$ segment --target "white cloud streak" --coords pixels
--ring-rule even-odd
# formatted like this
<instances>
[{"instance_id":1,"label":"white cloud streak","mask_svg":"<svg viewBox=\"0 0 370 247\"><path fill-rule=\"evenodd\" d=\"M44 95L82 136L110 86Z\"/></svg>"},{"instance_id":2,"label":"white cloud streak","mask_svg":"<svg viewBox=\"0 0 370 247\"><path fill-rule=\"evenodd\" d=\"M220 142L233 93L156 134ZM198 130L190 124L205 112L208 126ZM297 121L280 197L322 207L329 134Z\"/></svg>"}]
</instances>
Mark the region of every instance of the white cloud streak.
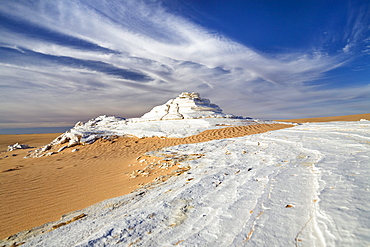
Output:
<instances>
[{"instance_id":1,"label":"white cloud streak","mask_svg":"<svg viewBox=\"0 0 370 247\"><path fill-rule=\"evenodd\" d=\"M265 118L294 117L292 113L302 117L317 115L316 109L321 108L320 115L332 115L342 111L330 105L345 90L348 98L361 98L364 92L369 92L369 85L353 90L341 89L324 90L320 87L311 87L308 82L320 79L326 72L342 66L345 61L342 55L332 56L316 52L268 55L260 53L200 27L181 17L171 14L157 1L80 1L76 0L60 1L39 0L27 2L21 1L3 1L0 7L0 15L26 23L36 31L33 35L11 26L0 28L0 48L6 49L8 57L0 60L0 124L15 126L19 123L31 122L37 124L44 122L65 122L72 123L78 120L85 120L100 114L109 114L127 117L139 116L150 109L183 91L197 91L222 107L225 112L247 116ZM116 76L106 72L115 68L127 70L147 76L150 80L142 82L123 76ZM73 58L77 64L62 62L64 58ZM308 109L306 113L298 112L301 107ZM91 65L90 61L103 63Z\"/></svg>"}]
</instances>

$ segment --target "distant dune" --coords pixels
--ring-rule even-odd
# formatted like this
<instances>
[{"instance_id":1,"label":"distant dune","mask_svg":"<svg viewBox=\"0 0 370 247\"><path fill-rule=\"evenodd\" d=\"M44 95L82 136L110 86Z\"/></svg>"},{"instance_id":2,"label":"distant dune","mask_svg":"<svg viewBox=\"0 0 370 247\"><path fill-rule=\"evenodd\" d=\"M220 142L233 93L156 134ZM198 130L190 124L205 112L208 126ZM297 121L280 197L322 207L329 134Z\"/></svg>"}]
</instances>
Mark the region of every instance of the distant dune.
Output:
<instances>
[{"instance_id":1,"label":"distant dune","mask_svg":"<svg viewBox=\"0 0 370 247\"><path fill-rule=\"evenodd\" d=\"M361 119L365 119L370 120L370 113L366 113L364 114L350 115L340 116L326 117L308 118L294 119L276 120L279 121L289 122L298 123L317 122L323 122L342 121L358 121Z\"/></svg>"}]
</instances>

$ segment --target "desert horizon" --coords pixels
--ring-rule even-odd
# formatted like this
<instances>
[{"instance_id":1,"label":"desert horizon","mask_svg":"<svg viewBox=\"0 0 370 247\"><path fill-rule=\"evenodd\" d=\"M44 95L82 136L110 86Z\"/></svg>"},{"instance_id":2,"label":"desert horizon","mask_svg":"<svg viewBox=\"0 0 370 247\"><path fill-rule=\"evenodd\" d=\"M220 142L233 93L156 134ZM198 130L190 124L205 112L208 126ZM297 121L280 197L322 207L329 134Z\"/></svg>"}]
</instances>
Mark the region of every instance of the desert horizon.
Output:
<instances>
[{"instance_id":1,"label":"desert horizon","mask_svg":"<svg viewBox=\"0 0 370 247\"><path fill-rule=\"evenodd\" d=\"M60 134L73 127L73 123L69 126L51 127L36 127L18 128L14 128L0 129L0 135L21 135L44 134ZM369 113L361 113L363 114L343 115L328 116L314 117L304 117L296 118L278 119L274 119L274 121L291 122L295 123L314 122L340 121L357 121L363 118L367 118Z\"/></svg>"},{"instance_id":2,"label":"desert horizon","mask_svg":"<svg viewBox=\"0 0 370 247\"><path fill-rule=\"evenodd\" d=\"M336 116L319 117L303 118L292 119L278 120L274 120L276 121L280 121L298 123L317 122L323 122L342 121L358 121L362 119L366 119L369 120L370 114L370 113L365 113L361 114L348 115Z\"/></svg>"}]
</instances>

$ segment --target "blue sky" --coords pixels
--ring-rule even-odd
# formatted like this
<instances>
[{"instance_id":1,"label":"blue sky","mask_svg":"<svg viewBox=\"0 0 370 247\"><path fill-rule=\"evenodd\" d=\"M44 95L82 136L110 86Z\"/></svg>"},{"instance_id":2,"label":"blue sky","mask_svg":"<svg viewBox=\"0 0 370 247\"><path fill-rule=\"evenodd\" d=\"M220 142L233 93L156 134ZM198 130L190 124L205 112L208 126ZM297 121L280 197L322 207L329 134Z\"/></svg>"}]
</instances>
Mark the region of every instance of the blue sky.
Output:
<instances>
[{"instance_id":1,"label":"blue sky","mask_svg":"<svg viewBox=\"0 0 370 247\"><path fill-rule=\"evenodd\" d=\"M0 129L69 126L80 120L84 121L102 114L124 117L137 117L184 91L195 91L219 105L226 113L264 119L294 118L368 113L370 104L370 1L331 0L310 1L290 0L119 0L69 0L59 1L37 0L2 0L0 6Z\"/></svg>"}]
</instances>

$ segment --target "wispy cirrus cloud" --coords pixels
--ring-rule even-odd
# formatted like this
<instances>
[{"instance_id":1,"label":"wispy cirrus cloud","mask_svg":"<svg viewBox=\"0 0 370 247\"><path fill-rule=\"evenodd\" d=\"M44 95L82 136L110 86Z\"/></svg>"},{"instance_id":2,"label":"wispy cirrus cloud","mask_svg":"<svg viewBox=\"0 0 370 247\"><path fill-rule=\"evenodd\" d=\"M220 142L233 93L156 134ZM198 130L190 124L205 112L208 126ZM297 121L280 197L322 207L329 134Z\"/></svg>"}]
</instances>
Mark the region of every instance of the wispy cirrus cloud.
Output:
<instances>
[{"instance_id":1,"label":"wispy cirrus cloud","mask_svg":"<svg viewBox=\"0 0 370 247\"><path fill-rule=\"evenodd\" d=\"M369 44L368 39L370 39L370 25L369 27L370 19L370 4L362 4L359 8L355 8L350 5L349 8L348 16L346 25L344 29L343 40L345 42L345 46L343 48L343 52L349 54L347 53L363 52L366 50L366 46Z\"/></svg>"},{"instance_id":2,"label":"wispy cirrus cloud","mask_svg":"<svg viewBox=\"0 0 370 247\"><path fill-rule=\"evenodd\" d=\"M327 72L343 66L348 59L345 55L346 51L333 55L322 52L312 51L275 54L264 54L201 27L182 17L173 14L159 1L87 1L79 0L57 1L36 0L34 1L3 1L0 7L0 19L2 23L0 30L0 99L1 103L0 112L1 120L0 126L25 122L73 122L90 118L100 114L113 114L125 117L137 116L183 91L198 91L205 97L209 97L223 108L225 112L247 116L268 117L294 117L300 107L305 107L308 112L300 116L310 116L320 105L328 107L321 114L340 112L330 105L336 95L341 95L344 89L340 88L327 90L321 86L313 87L310 82L321 79ZM348 98L363 98L363 92L368 92L368 85L345 92Z\"/></svg>"}]
</instances>

